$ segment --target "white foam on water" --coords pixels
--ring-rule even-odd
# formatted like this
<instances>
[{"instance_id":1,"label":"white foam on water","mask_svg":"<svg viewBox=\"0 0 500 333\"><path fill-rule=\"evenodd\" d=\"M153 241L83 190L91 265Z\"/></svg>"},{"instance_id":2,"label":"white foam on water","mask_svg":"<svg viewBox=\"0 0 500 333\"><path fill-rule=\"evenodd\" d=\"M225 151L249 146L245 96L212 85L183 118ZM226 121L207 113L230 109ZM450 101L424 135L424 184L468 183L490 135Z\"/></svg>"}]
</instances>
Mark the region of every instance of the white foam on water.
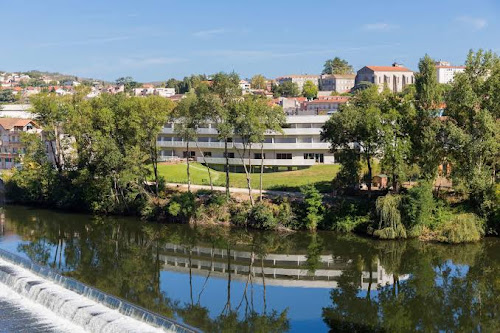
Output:
<instances>
[{"instance_id":1,"label":"white foam on water","mask_svg":"<svg viewBox=\"0 0 500 333\"><path fill-rule=\"evenodd\" d=\"M21 311L29 313L36 321L36 325L45 325L55 332L61 332L82 333L86 331L79 326L76 325L70 321L62 318L57 315L43 306L34 302L27 298L13 291L8 287L0 283L0 300L11 304Z\"/></svg>"},{"instance_id":2,"label":"white foam on water","mask_svg":"<svg viewBox=\"0 0 500 333\"><path fill-rule=\"evenodd\" d=\"M18 295L19 303L25 305L31 313L32 306L36 305L38 310L51 314L54 323L60 322L60 326L68 322L68 329L73 333L86 331L91 332L101 333L166 332L165 330L152 326L122 314L116 310L107 307L94 301L38 276L25 269L0 259L0 282L11 289L11 294Z\"/></svg>"}]
</instances>

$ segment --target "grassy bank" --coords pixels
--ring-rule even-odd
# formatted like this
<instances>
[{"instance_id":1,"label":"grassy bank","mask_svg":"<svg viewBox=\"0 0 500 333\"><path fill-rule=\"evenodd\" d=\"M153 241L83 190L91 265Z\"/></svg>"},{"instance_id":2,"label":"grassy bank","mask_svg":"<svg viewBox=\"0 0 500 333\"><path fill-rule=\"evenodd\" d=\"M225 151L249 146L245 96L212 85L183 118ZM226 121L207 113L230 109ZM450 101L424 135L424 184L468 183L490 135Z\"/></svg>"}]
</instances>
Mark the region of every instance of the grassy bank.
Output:
<instances>
[{"instance_id":1,"label":"grassy bank","mask_svg":"<svg viewBox=\"0 0 500 333\"><path fill-rule=\"evenodd\" d=\"M268 173L264 173L263 178L263 187L268 190L299 191L300 187L308 184L312 184L322 192L327 192L331 189L330 185L332 180L339 170L339 165L315 165L306 169L293 171L287 171ZM163 164L159 165L159 174L164 178L166 182L179 183L187 183L186 166L185 162L177 164ZM209 178L207 168L199 163L191 163L191 183L201 185L209 185ZM246 177L244 173L230 173L230 187L246 188ZM211 170L213 184L216 186L225 186L225 173L219 171ZM259 188L259 180L260 174L252 174L252 184L253 188Z\"/></svg>"}]
</instances>

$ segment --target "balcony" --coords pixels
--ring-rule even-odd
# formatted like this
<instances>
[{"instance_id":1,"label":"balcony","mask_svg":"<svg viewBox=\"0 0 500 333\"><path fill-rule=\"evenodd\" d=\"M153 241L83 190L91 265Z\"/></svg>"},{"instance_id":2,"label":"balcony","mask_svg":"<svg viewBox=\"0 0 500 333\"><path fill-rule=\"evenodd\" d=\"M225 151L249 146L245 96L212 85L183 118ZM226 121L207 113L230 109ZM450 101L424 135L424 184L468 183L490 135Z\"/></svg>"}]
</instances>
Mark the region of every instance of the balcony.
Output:
<instances>
[{"instance_id":1,"label":"balcony","mask_svg":"<svg viewBox=\"0 0 500 333\"><path fill-rule=\"evenodd\" d=\"M315 160L306 160L299 158L301 159L264 159L264 165L267 166L311 166L315 164ZM226 159L222 157L218 158L214 157L196 157L197 162L202 163L221 165L226 163ZM243 165L243 160L240 158L229 158L229 165ZM261 159L250 159L251 164L257 166L261 166ZM248 165L248 159L244 159L244 163Z\"/></svg>"},{"instance_id":2,"label":"balcony","mask_svg":"<svg viewBox=\"0 0 500 333\"><path fill-rule=\"evenodd\" d=\"M314 142L312 143L264 143L263 147L265 151L266 150L330 150L330 144L326 142ZM157 141L158 147L171 148L175 148L177 147L182 148L186 147L186 143L181 141ZM198 148L215 148L224 149L224 142L198 142ZM228 145L228 149L236 148L243 149L243 145L240 143L231 143L231 141ZM252 150L256 151L260 149L261 145L259 144L252 145ZM195 149L196 147L196 142L190 142L189 146Z\"/></svg>"}]
</instances>

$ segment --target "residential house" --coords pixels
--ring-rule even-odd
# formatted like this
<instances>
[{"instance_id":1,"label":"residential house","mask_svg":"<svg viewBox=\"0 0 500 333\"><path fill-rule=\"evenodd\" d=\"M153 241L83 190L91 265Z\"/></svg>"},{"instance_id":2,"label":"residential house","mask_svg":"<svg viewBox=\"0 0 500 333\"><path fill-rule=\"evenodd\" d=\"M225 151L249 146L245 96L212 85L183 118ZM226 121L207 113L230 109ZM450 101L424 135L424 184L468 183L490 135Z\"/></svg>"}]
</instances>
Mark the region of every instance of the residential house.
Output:
<instances>
[{"instance_id":1,"label":"residential house","mask_svg":"<svg viewBox=\"0 0 500 333\"><path fill-rule=\"evenodd\" d=\"M409 69L399 64L395 63L391 66L366 66L360 69L357 73L355 81L356 85L362 82L369 82L377 85L380 92L386 87L393 92L400 92L408 85L414 83L414 73Z\"/></svg>"},{"instance_id":2,"label":"residential house","mask_svg":"<svg viewBox=\"0 0 500 333\"><path fill-rule=\"evenodd\" d=\"M21 132L40 132L39 126L31 119L15 118L0 118L0 169L10 169L19 165L19 157L25 152L21 142Z\"/></svg>"}]
</instances>

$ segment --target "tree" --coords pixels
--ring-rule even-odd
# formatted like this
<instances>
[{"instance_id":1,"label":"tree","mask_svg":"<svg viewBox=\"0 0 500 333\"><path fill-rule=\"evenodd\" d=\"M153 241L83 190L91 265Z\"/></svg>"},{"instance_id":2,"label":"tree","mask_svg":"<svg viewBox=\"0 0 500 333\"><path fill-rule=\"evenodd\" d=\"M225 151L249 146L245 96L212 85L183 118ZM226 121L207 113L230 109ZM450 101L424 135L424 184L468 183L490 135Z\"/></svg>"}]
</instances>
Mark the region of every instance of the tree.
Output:
<instances>
[{"instance_id":1,"label":"tree","mask_svg":"<svg viewBox=\"0 0 500 333\"><path fill-rule=\"evenodd\" d=\"M233 132L233 125L231 122L231 109L234 103L241 98L242 92L239 86L239 76L234 72L227 74L228 73L219 72L213 76L210 90L220 98L221 107L214 111L212 115L212 120L215 122L218 133L219 140L224 141L224 154L226 161L225 165L226 183L226 197L229 201L230 196L229 185L229 164L228 141L232 138Z\"/></svg>"},{"instance_id":2,"label":"tree","mask_svg":"<svg viewBox=\"0 0 500 333\"><path fill-rule=\"evenodd\" d=\"M254 89L266 89L267 87L267 81L263 75L259 74L255 75L251 78L251 87Z\"/></svg>"},{"instance_id":3,"label":"tree","mask_svg":"<svg viewBox=\"0 0 500 333\"><path fill-rule=\"evenodd\" d=\"M351 149L366 161L368 168L368 188L371 192L372 170L372 159L380 155L383 142L382 131L383 133L383 126L381 106L381 97L376 86L372 86L364 90L359 92L351 99L350 103L342 106L338 112L333 114L323 127L321 134L321 139L330 142L332 151L339 149L347 150Z\"/></svg>"},{"instance_id":4,"label":"tree","mask_svg":"<svg viewBox=\"0 0 500 333\"><path fill-rule=\"evenodd\" d=\"M137 82L131 77L119 77L121 78L116 79L115 84L118 85L124 85L125 92L131 92L134 88L138 88L142 85L141 84Z\"/></svg>"},{"instance_id":5,"label":"tree","mask_svg":"<svg viewBox=\"0 0 500 333\"><path fill-rule=\"evenodd\" d=\"M16 101L16 97L13 93L12 90L6 89L8 90L0 90L0 103L2 102L6 102L8 103Z\"/></svg>"},{"instance_id":6,"label":"tree","mask_svg":"<svg viewBox=\"0 0 500 333\"><path fill-rule=\"evenodd\" d=\"M353 67L345 60L342 59L338 57L334 57L336 58L326 60L324 66L324 70L323 68L322 74L350 74L354 73Z\"/></svg>"},{"instance_id":7,"label":"tree","mask_svg":"<svg viewBox=\"0 0 500 333\"><path fill-rule=\"evenodd\" d=\"M190 154L189 145L191 141L197 140L197 130L196 107L197 97L193 91L187 94L177 105L174 111L175 118L177 121L174 125L174 132L182 138L186 145L186 167L188 182L188 191L191 192L190 163L189 164Z\"/></svg>"},{"instance_id":8,"label":"tree","mask_svg":"<svg viewBox=\"0 0 500 333\"><path fill-rule=\"evenodd\" d=\"M277 97L296 97L300 95L300 93L299 88L297 84L291 81L286 81L278 85L274 85L273 88L273 92L276 98Z\"/></svg>"},{"instance_id":9,"label":"tree","mask_svg":"<svg viewBox=\"0 0 500 333\"><path fill-rule=\"evenodd\" d=\"M411 135L413 158L420 168L422 177L428 180L434 180L437 173L439 164L444 160L444 144L443 135L444 131L443 122L438 118L438 114L442 100L442 92L437 81L434 62L427 54L419 62L419 72L415 76L415 98L416 114L412 117L416 120L408 130Z\"/></svg>"},{"instance_id":10,"label":"tree","mask_svg":"<svg viewBox=\"0 0 500 333\"><path fill-rule=\"evenodd\" d=\"M158 143L157 145L158 136L164 124L168 118L174 107L173 102L160 96L154 96L152 95L145 98L138 98L134 99L136 106L140 111L138 112L142 129L140 142L141 144L141 148L149 154L149 162L152 164L155 183L155 194L158 195L159 189L158 164Z\"/></svg>"},{"instance_id":11,"label":"tree","mask_svg":"<svg viewBox=\"0 0 500 333\"><path fill-rule=\"evenodd\" d=\"M471 204L478 213L486 217L493 213L493 206L495 205L494 190L496 179L496 172L500 165L500 124L498 116L498 104L490 102L499 100L499 90L491 87L499 87L500 77L500 62L497 55L489 51L480 50L475 53L470 51L467 59L465 72L456 75L451 89L446 99L447 108L444 114L450 118L447 124L448 153L452 161L452 177L455 183L463 186Z\"/></svg>"},{"instance_id":12,"label":"tree","mask_svg":"<svg viewBox=\"0 0 500 333\"><path fill-rule=\"evenodd\" d=\"M304 83L302 94L303 96L310 100L316 98L318 93L318 88L312 81L308 80Z\"/></svg>"}]
</instances>

